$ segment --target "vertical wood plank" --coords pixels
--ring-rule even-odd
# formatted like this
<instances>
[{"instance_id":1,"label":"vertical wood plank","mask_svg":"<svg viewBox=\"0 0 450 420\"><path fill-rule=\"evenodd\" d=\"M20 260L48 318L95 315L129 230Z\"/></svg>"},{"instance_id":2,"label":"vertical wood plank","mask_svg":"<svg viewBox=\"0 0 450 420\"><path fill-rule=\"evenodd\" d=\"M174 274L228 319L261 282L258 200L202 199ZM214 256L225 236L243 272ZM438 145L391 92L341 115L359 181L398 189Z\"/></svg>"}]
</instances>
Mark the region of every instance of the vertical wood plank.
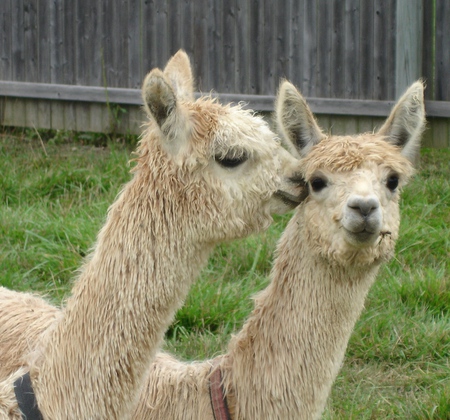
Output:
<instances>
[{"instance_id":1,"label":"vertical wood plank","mask_svg":"<svg viewBox=\"0 0 450 420\"><path fill-rule=\"evenodd\" d=\"M236 30L236 5L234 0L228 0L223 3L223 58L222 63L219 62L219 67L223 68L223 84L221 92L227 93L231 93L235 92L236 68L236 62L235 58L236 54L236 38L235 34ZM211 60L209 64L212 64Z\"/></svg>"},{"instance_id":2,"label":"vertical wood plank","mask_svg":"<svg viewBox=\"0 0 450 420\"><path fill-rule=\"evenodd\" d=\"M38 44L38 77L40 83L51 83L50 64L51 63L50 56L50 17L50 9L49 2L45 1L39 1L37 9L37 27L39 35L37 40Z\"/></svg>"},{"instance_id":3,"label":"vertical wood plank","mask_svg":"<svg viewBox=\"0 0 450 420\"><path fill-rule=\"evenodd\" d=\"M332 66L331 62L332 50L332 8L328 0L318 0L318 51L319 51L317 67L317 83L316 92L318 97L331 97L331 85L332 81L331 76L331 70Z\"/></svg>"},{"instance_id":4,"label":"vertical wood plank","mask_svg":"<svg viewBox=\"0 0 450 420\"><path fill-rule=\"evenodd\" d=\"M317 78L317 57L318 51L316 37L317 28L316 25L317 20L316 3L315 1L304 1L304 13L303 52L303 60L304 65L303 74L303 85L302 90L306 96L317 96L316 92Z\"/></svg>"},{"instance_id":5,"label":"vertical wood plank","mask_svg":"<svg viewBox=\"0 0 450 420\"><path fill-rule=\"evenodd\" d=\"M11 60L11 74L15 81L26 81L26 63L24 53L25 53L24 42L24 34L23 29L24 25L23 14L24 4L23 0L12 0L11 18L12 22L11 29L11 39L12 43Z\"/></svg>"},{"instance_id":6,"label":"vertical wood plank","mask_svg":"<svg viewBox=\"0 0 450 420\"><path fill-rule=\"evenodd\" d=\"M127 14L128 20L126 24L127 31L126 35L128 39L128 50L127 54L128 68L127 82L125 87L138 89L140 87L144 76L144 72L140 65L141 56L143 52L141 47L142 27L142 23L141 0L128 0L128 9ZM179 25L173 25L171 30L176 31Z\"/></svg>"},{"instance_id":7,"label":"vertical wood plank","mask_svg":"<svg viewBox=\"0 0 450 420\"><path fill-rule=\"evenodd\" d=\"M249 1L247 0L236 2L236 41L236 76L235 91L238 92L248 94L252 93L250 87L251 83L250 78L250 66L249 53L251 48L254 48L254 44L250 37L249 30L249 24L250 20L249 11Z\"/></svg>"},{"instance_id":8,"label":"vertical wood plank","mask_svg":"<svg viewBox=\"0 0 450 420\"><path fill-rule=\"evenodd\" d=\"M360 3L360 54L358 69L360 77L359 99L373 99L374 73L374 62L373 58L374 46L374 9L373 2L367 2L365 1Z\"/></svg>"},{"instance_id":9,"label":"vertical wood plank","mask_svg":"<svg viewBox=\"0 0 450 420\"><path fill-rule=\"evenodd\" d=\"M272 35L278 31L276 17L277 8L275 2L268 0L264 0L263 22L261 22L263 30L263 41L261 54L262 60L259 64L262 68L264 72L263 77L263 83L261 83L261 90L257 93L268 95L275 93L275 80L277 71L279 71L277 49L276 38Z\"/></svg>"},{"instance_id":10,"label":"vertical wood plank","mask_svg":"<svg viewBox=\"0 0 450 420\"><path fill-rule=\"evenodd\" d=\"M434 118L432 122L433 127L432 148L446 148L450 147L450 126L448 118Z\"/></svg>"},{"instance_id":11,"label":"vertical wood plank","mask_svg":"<svg viewBox=\"0 0 450 420\"><path fill-rule=\"evenodd\" d=\"M359 26L360 14L359 8L360 0L345 0L345 58L344 63L345 85L345 97L349 99L356 99L360 96L359 91L359 72L354 70L359 68L360 56L359 52L360 36L359 38L360 30Z\"/></svg>"},{"instance_id":12,"label":"vertical wood plank","mask_svg":"<svg viewBox=\"0 0 450 420\"><path fill-rule=\"evenodd\" d=\"M0 79L5 80L13 80L11 67L12 63L12 15L12 0L3 0L0 7Z\"/></svg>"},{"instance_id":13,"label":"vertical wood plank","mask_svg":"<svg viewBox=\"0 0 450 420\"><path fill-rule=\"evenodd\" d=\"M39 54L38 50L39 36L37 24L37 14L38 0L24 0L23 9L23 25L24 41L24 57L26 57L26 62L23 63L26 67L26 82L39 82L39 64L38 60Z\"/></svg>"},{"instance_id":14,"label":"vertical wood plank","mask_svg":"<svg viewBox=\"0 0 450 420\"><path fill-rule=\"evenodd\" d=\"M332 62L331 67L332 70L331 75L331 97L336 98L345 98L345 75L344 73L345 57L344 47L345 43L345 9L342 4L342 2L338 0L333 0L332 39L332 45L331 58Z\"/></svg>"},{"instance_id":15,"label":"vertical wood plank","mask_svg":"<svg viewBox=\"0 0 450 420\"><path fill-rule=\"evenodd\" d=\"M389 24L389 7L388 0L374 0L374 35L373 56L374 64L373 99L377 100L381 100L387 97L387 86L386 88L387 79L386 75L387 71L386 61L384 59L384 55L387 48L387 33L389 29L388 22Z\"/></svg>"},{"instance_id":16,"label":"vertical wood plank","mask_svg":"<svg viewBox=\"0 0 450 420\"><path fill-rule=\"evenodd\" d=\"M445 0L436 0L436 59L435 64L436 68L435 99L440 100L450 101L450 79L449 75L450 63L450 50L449 46L450 34L450 3Z\"/></svg>"},{"instance_id":17,"label":"vertical wood plank","mask_svg":"<svg viewBox=\"0 0 450 420\"><path fill-rule=\"evenodd\" d=\"M75 24L76 10L78 1L83 1L81 0L72 0L69 2L63 2L61 13L63 36L63 43L57 46L63 58L63 66L62 64L63 72L59 77L60 83L67 84L77 84L76 73L76 67L78 38L77 27Z\"/></svg>"},{"instance_id":18,"label":"vertical wood plank","mask_svg":"<svg viewBox=\"0 0 450 420\"><path fill-rule=\"evenodd\" d=\"M435 54L436 50L435 47L436 41L434 37L435 25L439 25L436 21L436 2L433 1L425 7L423 7L423 26L422 47L426 45L426 48L422 48L422 75L427 83L427 87L425 91L425 98L431 100L435 98L434 94L435 88L434 83L435 85Z\"/></svg>"},{"instance_id":19,"label":"vertical wood plank","mask_svg":"<svg viewBox=\"0 0 450 420\"><path fill-rule=\"evenodd\" d=\"M304 45L303 41L304 31L303 32L304 24L304 14L305 0L292 0L290 7L290 16L287 16L290 22L289 57L290 58L288 79L296 86L303 91L304 86L303 83L303 71L304 67L302 59L304 54L303 52Z\"/></svg>"},{"instance_id":20,"label":"vertical wood plank","mask_svg":"<svg viewBox=\"0 0 450 420\"><path fill-rule=\"evenodd\" d=\"M194 4L194 10L193 14L194 18L194 38L193 42L194 68L194 73L197 77L198 88L202 91L208 91L214 87L210 85L209 74L209 55L204 53L208 48L208 23L207 18L209 9L207 0L197 0Z\"/></svg>"},{"instance_id":21,"label":"vertical wood plank","mask_svg":"<svg viewBox=\"0 0 450 420\"><path fill-rule=\"evenodd\" d=\"M422 13L422 0L397 0L396 11L396 52L395 61L396 65L395 84L395 96L398 97L406 90L408 86L420 77L421 73L422 26L423 22Z\"/></svg>"},{"instance_id":22,"label":"vertical wood plank","mask_svg":"<svg viewBox=\"0 0 450 420\"><path fill-rule=\"evenodd\" d=\"M249 0L248 7L249 18L248 22L249 28L248 32L252 45L248 52L249 66L249 78L248 93L253 94L261 93L262 78L262 71L259 63L260 63L262 47L261 45L262 41L261 25L260 23L262 20L261 16L264 3L260 3L256 0Z\"/></svg>"},{"instance_id":23,"label":"vertical wood plank","mask_svg":"<svg viewBox=\"0 0 450 420\"><path fill-rule=\"evenodd\" d=\"M170 57L169 52L169 46L171 42L171 31L168 27L168 21L167 17L168 13L167 4L166 0L155 0L154 7L154 23L156 31L156 37L154 45L155 45L156 60L159 66L163 67Z\"/></svg>"}]
</instances>

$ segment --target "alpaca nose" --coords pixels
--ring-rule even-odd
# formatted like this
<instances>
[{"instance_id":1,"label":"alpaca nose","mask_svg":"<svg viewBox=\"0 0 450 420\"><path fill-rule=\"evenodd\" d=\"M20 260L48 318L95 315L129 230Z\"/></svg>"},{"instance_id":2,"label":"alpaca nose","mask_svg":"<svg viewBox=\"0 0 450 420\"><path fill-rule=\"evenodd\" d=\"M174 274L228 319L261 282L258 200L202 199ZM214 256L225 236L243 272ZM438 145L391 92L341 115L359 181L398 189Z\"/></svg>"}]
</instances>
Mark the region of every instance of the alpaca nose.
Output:
<instances>
[{"instance_id":1,"label":"alpaca nose","mask_svg":"<svg viewBox=\"0 0 450 420\"><path fill-rule=\"evenodd\" d=\"M371 196L366 197L360 196L352 196L349 200L347 204L349 208L360 213L363 217L367 217L373 212L378 209L380 204L378 198Z\"/></svg>"}]
</instances>

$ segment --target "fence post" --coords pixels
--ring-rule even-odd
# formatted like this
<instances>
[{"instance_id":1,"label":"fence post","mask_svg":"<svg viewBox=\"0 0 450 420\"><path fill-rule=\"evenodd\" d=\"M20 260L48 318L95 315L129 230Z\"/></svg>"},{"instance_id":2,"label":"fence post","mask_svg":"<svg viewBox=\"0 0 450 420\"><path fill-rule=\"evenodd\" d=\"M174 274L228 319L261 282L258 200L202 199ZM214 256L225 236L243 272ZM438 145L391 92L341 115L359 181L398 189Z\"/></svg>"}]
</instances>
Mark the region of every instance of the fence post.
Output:
<instances>
[{"instance_id":1,"label":"fence post","mask_svg":"<svg viewBox=\"0 0 450 420\"><path fill-rule=\"evenodd\" d=\"M396 11L396 65L395 72L396 76L395 85L395 93L397 99L407 88L407 87L421 76L422 62L422 55L423 9L422 0L397 0Z\"/></svg>"}]
</instances>

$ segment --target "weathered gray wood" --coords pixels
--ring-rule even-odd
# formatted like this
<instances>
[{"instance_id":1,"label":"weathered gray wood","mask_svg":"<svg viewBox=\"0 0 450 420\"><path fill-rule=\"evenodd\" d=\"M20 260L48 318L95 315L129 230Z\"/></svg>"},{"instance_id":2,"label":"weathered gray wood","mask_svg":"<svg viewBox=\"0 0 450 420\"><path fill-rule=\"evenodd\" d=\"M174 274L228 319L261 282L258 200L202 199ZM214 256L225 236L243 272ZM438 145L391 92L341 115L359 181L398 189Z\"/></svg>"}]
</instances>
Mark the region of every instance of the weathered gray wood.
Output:
<instances>
[{"instance_id":1,"label":"weathered gray wood","mask_svg":"<svg viewBox=\"0 0 450 420\"><path fill-rule=\"evenodd\" d=\"M436 38L435 63L436 67L435 82L435 99L449 101L450 99L450 50L449 46L450 34L450 2L447 0L436 0Z\"/></svg>"},{"instance_id":2,"label":"weathered gray wood","mask_svg":"<svg viewBox=\"0 0 450 420\"><path fill-rule=\"evenodd\" d=\"M50 0L1 0L0 5L0 81L52 83L62 85L92 86L99 89L86 90L84 99L78 96L82 91L68 95L85 101L104 102L104 87L138 89L146 73L155 66L163 67L169 57L181 47L191 56L195 75L203 92L213 89L220 93L273 95L278 87L280 77L286 77L299 87L306 96L342 99L394 100L411 81L422 75L428 80L427 99L450 100L450 79L447 74L450 64L450 2L446 0L372 0L362 2L357 0L119 0L112 2L101 0L72 0L67 2ZM410 53L409 45L415 46L414 39L418 40L423 56L417 76L410 77L401 67L418 61ZM66 87L61 92L57 85L42 96L57 99L67 94ZM133 92L129 100L126 93L109 90L113 100L135 101ZM260 105L264 108L271 108L263 100Z\"/></svg>"},{"instance_id":3,"label":"weathered gray wood","mask_svg":"<svg viewBox=\"0 0 450 420\"><path fill-rule=\"evenodd\" d=\"M396 91L395 93L398 98L406 89L409 85L419 78L421 74L422 26L422 0L397 0L396 11L396 59L395 57L396 69L395 81Z\"/></svg>"},{"instance_id":4,"label":"weathered gray wood","mask_svg":"<svg viewBox=\"0 0 450 420\"><path fill-rule=\"evenodd\" d=\"M11 0L3 0L1 9L2 13L0 13L0 80L13 80L12 76L11 65L12 52L11 50L12 44L11 40L12 32L12 14L11 7L12 9Z\"/></svg>"},{"instance_id":5,"label":"weathered gray wood","mask_svg":"<svg viewBox=\"0 0 450 420\"><path fill-rule=\"evenodd\" d=\"M365 1L360 3L360 59L357 67L354 68L358 70L360 81L359 92L358 99L373 99L374 65L373 55L374 41L374 4L370 1Z\"/></svg>"},{"instance_id":6,"label":"weathered gray wood","mask_svg":"<svg viewBox=\"0 0 450 420\"><path fill-rule=\"evenodd\" d=\"M64 101L91 102L119 104L142 105L141 93L139 89L105 88L82 86L46 84L0 81L0 97L35 98ZM307 98L313 112L324 114L370 116L387 116L395 101L352 100L332 98ZM222 102L243 102L248 103L250 108L260 111L272 111L275 98L275 95L263 95L219 93L214 95L218 96ZM438 101L426 101L426 107L427 115L438 117L450 117L450 102Z\"/></svg>"},{"instance_id":7,"label":"weathered gray wood","mask_svg":"<svg viewBox=\"0 0 450 420\"><path fill-rule=\"evenodd\" d=\"M344 67L343 69L345 77L345 98L352 99L357 99L359 96L359 88L360 84L359 79L360 73L354 69L359 67L361 56L359 53L360 49L360 21L359 0L345 0L345 27L344 50Z\"/></svg>"},{"instance_id":8,"label":"weathered gray wood","mask_svg":"<svg viewBox=\"0 0 450 420\"><path fill-rule=\"evenodd\" d=\"M329 0L318 0L318 50L322 52L318 54L317 75L317 83L316 92L318 97L331 97L331 83L332 85L331 72L332 34L332 30L324 30L323 28L332 28L332 9L329 4Z\"/></svg>"},{"instance_id":9,"label":"weathered gray wood","mask_svg":"<svg viewBox=\"0 0 450 420\"><path fill-rule=\"evenodd\" d=\"M318 30L316 23L317 21L317 16L316 5L314 2L306 1L304 2L303 35L303 59L304 63L303 70L303 91L306 96L316 96L316 87L317 83L321 83L321 81L317 79L317 59L318 51L317 47L316 34Z\"/></svg>"}]
</instances>

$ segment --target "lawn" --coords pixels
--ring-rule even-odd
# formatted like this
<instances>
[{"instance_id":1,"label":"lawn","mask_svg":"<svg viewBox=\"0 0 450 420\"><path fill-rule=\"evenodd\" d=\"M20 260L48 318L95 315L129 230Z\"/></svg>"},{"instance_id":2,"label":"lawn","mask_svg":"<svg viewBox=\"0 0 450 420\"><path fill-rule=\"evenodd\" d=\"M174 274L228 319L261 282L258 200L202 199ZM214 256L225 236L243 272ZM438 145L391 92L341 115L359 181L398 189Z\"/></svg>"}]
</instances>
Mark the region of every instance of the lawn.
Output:
<instances>
[{"instance_id":1,"label":"lawn","mask_svg":"<svg viewBox=\"0 0 450 420\"><path fill-rule=\"evenodd\" d=\"M323 419L450 419L450 150L423 149L419 168L416 176L403 192L401 234L397 246L396 258L381 270L375 285L370 291L365 310L356 327L349 344L344 365L334 385ZM74 273L93 244L97 233L104 220L108 206L113 202L122 184L129 179L131 147L111 141L99 147L95 136L66 133L37 133L26 130L2 133L0 140L0 285L19 290L33 290L45 293L56 304L60 304L69 291ZM288 219L289 215L276 218L271 228L263 234L218 247L167 333L166 349L187 360L211 357L225 349L231 333L239 329L252 307L251 296L267 285L274 247Z\"/></svg>"}]
</instances>

